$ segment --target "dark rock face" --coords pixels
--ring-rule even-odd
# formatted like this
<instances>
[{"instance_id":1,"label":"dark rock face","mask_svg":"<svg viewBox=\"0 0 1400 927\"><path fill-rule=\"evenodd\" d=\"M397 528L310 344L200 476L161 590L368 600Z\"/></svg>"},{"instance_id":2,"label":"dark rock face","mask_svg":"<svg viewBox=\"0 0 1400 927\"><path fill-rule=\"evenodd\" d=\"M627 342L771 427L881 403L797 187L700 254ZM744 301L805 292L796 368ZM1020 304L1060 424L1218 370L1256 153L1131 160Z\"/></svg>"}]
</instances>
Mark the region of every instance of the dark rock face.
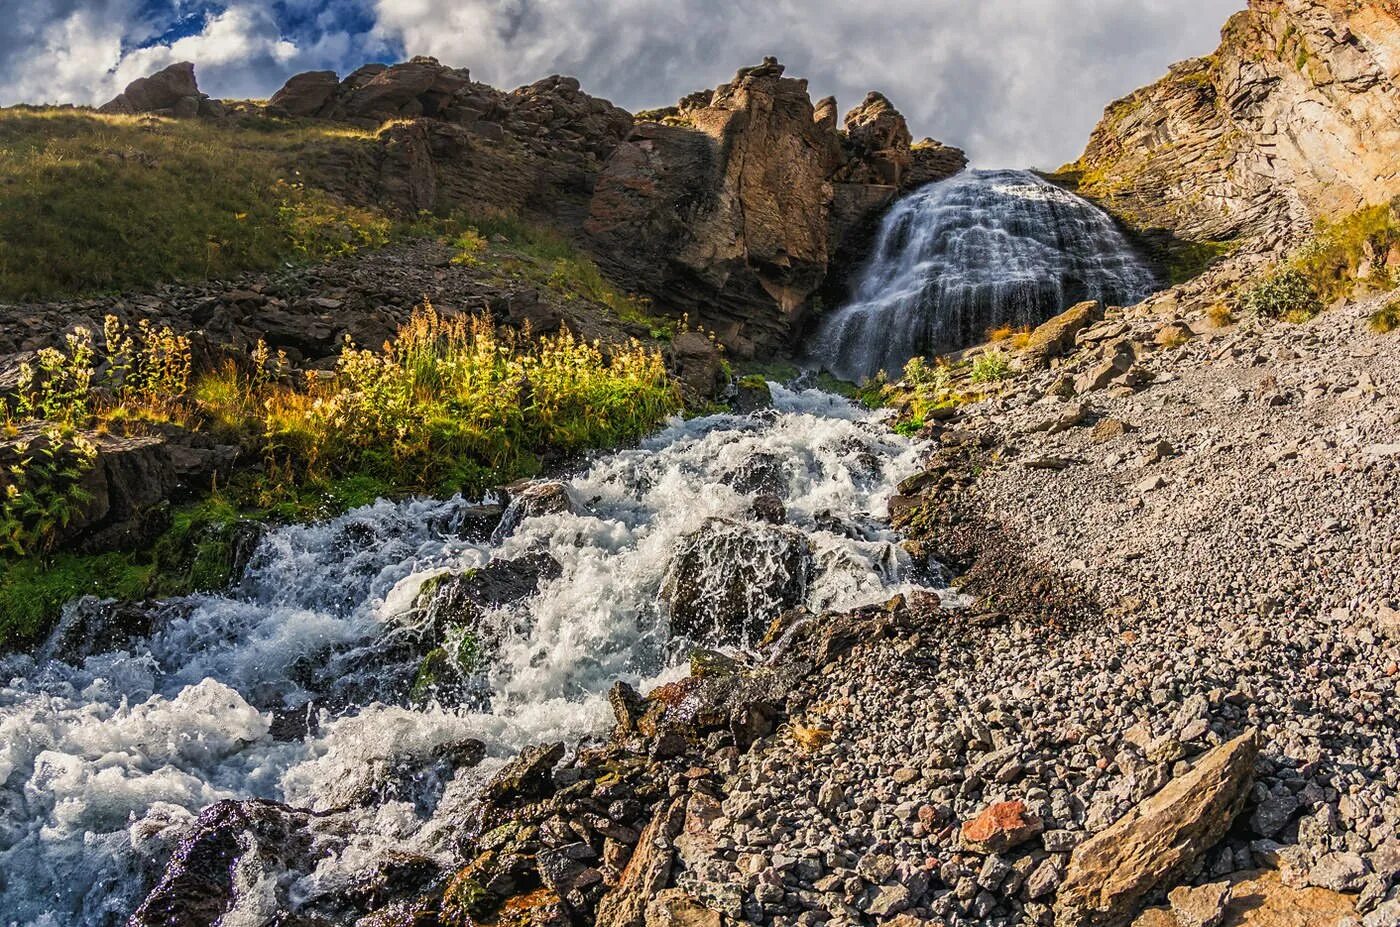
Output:
<instances>
[{"instance_id":1,"label":"dark rock face","mask_svg":"<svg viewBox=\"0 0 1400 927\"><path fill-rule=\"evenodd\" d=\"M724 645L742 645L758 640L769 622L781 611L802 602L814 573L812 553L805 535L795 529L774 525L753 526L715 517L681 541L670 565L662 593L670 613L673 631L705 642Z\"/></svg>"},{"instance_id":2,"label":"dark rock face","mask_svg":"<svg viewBox=\"0 0 1400 927\"><path fill-rule=\"evenodd\" d=\"M600 165L625 137L633 122L630 115L607 101L585 94L573 78L553 76L508 93L470 80L469 71L445 66L428 56L393 65L368 64L341 80L326 70L295 75L269 101L271 111L291 116L331 119L380 130L374 144L337 148L307 165L308 173L320 184L356 202L372 203L407 214L465 206L477 211L492 208L544 218L574 228L582 222Z\"/></svg>"},{"instance_id":3,"label":"dark rock face","mask_svg":"<svg viewBox=\"0 0 1400 927\"><path fill-rule=\"evenodd\" d=\"M234 447L215 445L181 429L171 429L168 435L124 436L94 433L81 437L90 443L94 454L75 485L86 495L86 501L74 508L66 522L54 527L53 545L87 552L140 547L152 540L169 525L169 502L192 485L207 485L218 474L226 474L238 453ZM14 436L0 441L0 493L18 479L10 468L23 459L45 454L51 442L40 426L27 426ZM68 452L59 448L59 460L67 460Z\"/></svg>"},{"instance_id":4,"label":"dark rock face","mask_svg":"<svg viewBox=\"0 0 1400 927\"><path fill-rule=\"evenodd\" d=\"M110 114L131 114L150 113L186 118L202 115L207 116L219 115L222 107L197 88L194 64L180 61L152 75L132 81L123 92L99 108L99 112Z\"/></svg>"},{"instance_id":5,"label":"dark rock face","mask_svg":"<svg viewBox=\"0 0 1400 927\"><path fill-rule=\"evenodd\" d=\"M820 289L845 238L895 198L913 162L904 118L878 93L848 115L846 136L836 132L834 100L812 105L805 80L784 77L784 66L769 58L762 65L740 70L732 82L688 97L667 115L667 124L640 123L608 161L600 175L584 228L602 264L629 286L663 297L671 307L686 309L717 333L728 350L741 357L775 349L800 324L813 295Z\"/></svg>"},{"instance_id":6,"label":"dark rock face","mask_svg":"<svg viewBox=\"0 0 1400 927\"><path fill-rule=\"evenodd\" d=\"M1265 244L1292 240L1311 230L1313 218L1347 213L1364 204L1382 202L1400 192L1394 152L1400 143L1400 82L1393 63L1400 40L1400 13L1389 3L1350 3L1343 0L1253 0L1224 27L1221 46L1214 55L1177 64L1162 80L1110 105L1079 161L1065 169L1083 193L1097 199L1135 228L1162 231L1193 241L1257 237Z\"/></svg>"},{"instance_id":7,"label":"dark rock face","mask_svg":"<svg viewBox=\"0 0 1400 927\"><path fill-rule=\"evenodd\" d=\"M130 919L130 927L168 927L172 925L214 924L225 912L235 898L236 870L241 865L256 866L260 856L286 863L307 855L312 847L306 829L310 814L277 803L259 800L242 801L224 800L207 807L198 817L191 832L181 841L161 879Z\"/></svg>"}]
</instances>

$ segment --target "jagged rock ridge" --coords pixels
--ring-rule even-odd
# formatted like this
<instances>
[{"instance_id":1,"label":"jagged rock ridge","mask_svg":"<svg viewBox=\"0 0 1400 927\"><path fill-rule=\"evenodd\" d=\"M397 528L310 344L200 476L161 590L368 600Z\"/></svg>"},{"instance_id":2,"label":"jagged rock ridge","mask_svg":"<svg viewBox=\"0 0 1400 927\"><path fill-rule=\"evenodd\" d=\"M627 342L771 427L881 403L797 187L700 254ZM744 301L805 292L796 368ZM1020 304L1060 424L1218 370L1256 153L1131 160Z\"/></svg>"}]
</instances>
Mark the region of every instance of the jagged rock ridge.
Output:
<instances>
[{"instance_id":1,"label":"jagged rock ridge","mask_svg":"<svg viewBox=\"0 0 1400 927\"><path fill-rule=\"evenodd\" d=\"M903 189L960 171L967 161L961 152L928 140L915 148L904 119L881 94L872 94L846 117L844 133L836 129L834 99L812 104L805 80L784 77L784 67L771 57L760 66L742 69L730 83L685 97L677 106L649 114L610 158L599 177L585 230L604 267L629 285L659 295L714 327L724 343L741 356L770 350L792 336L843 251Z\"/></svg>"},{"instance_id":2,"label":"jagged rock ridge","mask_svg":"<svg viewBox=\"0 0 1400 927\"><path fill-rule=\"evenodd\" d=\"M1349 0L1250 0L1249 8L1228 20L1216 54L1178 64L1160 81L1110 105L1081 158L1063 173L1138 230L1163 230L1190 241L1224 241L1249 236L1265 246L1294 240L1311 228L1315 218L1347 212L1400 194L1400 19L1400 4L1390 1L1359 3Z\"/></svg>"}]
</instances>

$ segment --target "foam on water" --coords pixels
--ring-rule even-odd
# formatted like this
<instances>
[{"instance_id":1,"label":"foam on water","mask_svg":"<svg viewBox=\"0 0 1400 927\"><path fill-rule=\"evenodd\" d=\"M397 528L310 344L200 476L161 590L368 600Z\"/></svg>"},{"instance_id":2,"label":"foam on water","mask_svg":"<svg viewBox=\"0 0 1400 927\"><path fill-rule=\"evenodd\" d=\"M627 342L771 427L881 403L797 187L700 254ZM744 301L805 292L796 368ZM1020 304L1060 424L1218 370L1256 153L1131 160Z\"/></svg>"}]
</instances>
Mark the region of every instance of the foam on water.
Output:
<instances>
[{"instance_id":1,"label":"foam on water","mask_svg":"<svg viewBox=\"0 0 1400 927\"><path fill-rule=\"evenodd\" d=\"M819 568L806 599L813 608L852 606L885 597L912 582L908 560L879 522L897 480L916 469L919 449L836 396L775 388L776 412L676 421L639 448L601 457L566 485L580 512L527 518L499 544L462 539L461 528L470 506L464 499L379 502L326 522L282 528L264 538L239 585L227 594L170 601L155 633L122 649L66 664L49 651L0 663L0 667L0 924L117 925L130 913L195 813L218 798L264 797L318 810L350 807L350 836L296 884L302 897L332 890L389 844L447 856L451 843L435 824L470 799L477 781L526 744L576 738L608 726L605 691L619 678L642 686L679 675L690 643L673 638L658 595L676 542L715 515L747 521L752 498L729 486L730 477L757 453L780 460L787 519L810 536ZM415 668L391 643L412 615L418 588L431 576L547 549L563 568L531 598L489 616L506 633L484 680L484 705L413 707L399 694ZM477 769L451 773L429 797L388 794L382 783L397 767L469 738L485 741L489 758ZM278 740L275 717L299 712L315 721L302 736ZM268 901L254 892L239 917L255 922Z\"/></svg>"},{"instance_id":2,"label":"foam on water","mask_svg":"<svg viewBox=\"0 0 1400 927\"><path fill-rule=\"evenodd\" d=\"M1125 306L1148 296L1157 285L1155 275L1107 214L1089 202L1024 170L973 170L924 187L895 204L882 221L870 259L860 274L852 302L823 319L810 344L812 360L838 376L857 382L882 370L897 376L909 358L952 350L982 341L989 330L1005 325L1036 325L1080 300L1095 299Z\"/></svg>"}]
</instances>

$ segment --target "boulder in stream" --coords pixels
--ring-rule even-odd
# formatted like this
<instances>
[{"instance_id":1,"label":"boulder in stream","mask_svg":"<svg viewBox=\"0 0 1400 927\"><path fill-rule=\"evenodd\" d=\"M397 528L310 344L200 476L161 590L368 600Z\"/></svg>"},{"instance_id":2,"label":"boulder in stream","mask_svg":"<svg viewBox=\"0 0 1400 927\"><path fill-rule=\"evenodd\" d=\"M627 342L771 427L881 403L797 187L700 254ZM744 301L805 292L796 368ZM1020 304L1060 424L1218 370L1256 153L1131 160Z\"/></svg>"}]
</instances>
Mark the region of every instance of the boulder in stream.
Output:
<instances>
[{"instance_id":1,"label":"boulder in stream","mask_svg":"<svg viewBox=\"0 0 1400 927\"><path fill-rule=\"evenodd\" d=\"M803 602L816 570L808 537L797 529L780 525L747 523L716 517L707 520L700 528L680 540L662 586L662 596L670 615L673 632L713 645L743 645L757 640L777 613Z\"/></svg>"}]
</instances>

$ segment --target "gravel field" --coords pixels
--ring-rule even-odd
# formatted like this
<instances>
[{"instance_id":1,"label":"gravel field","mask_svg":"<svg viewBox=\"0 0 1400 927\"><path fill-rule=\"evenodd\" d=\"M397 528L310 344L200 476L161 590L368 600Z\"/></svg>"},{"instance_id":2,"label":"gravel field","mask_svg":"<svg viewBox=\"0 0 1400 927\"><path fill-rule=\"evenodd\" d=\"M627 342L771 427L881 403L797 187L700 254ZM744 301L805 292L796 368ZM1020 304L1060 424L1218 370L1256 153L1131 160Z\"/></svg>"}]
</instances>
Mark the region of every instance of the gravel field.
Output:
<instances>
[{"instance_id":1,"label":"gravel field","mask_svg":"<svg viewBox=\"0 0 1400 927\"><path fill-rule=\"evenodd\" d=\"M1246 740L1259 745L1254 775L1222 840L1203 838L1200 855L1145 892L1137 903L1163 903L1172 884L1171 907L1140 916L1185 925L1230 923L1231 886L1263 868L1283 874L1260 883L1292 923L1397 924L1400 868L1400 711L1400 514L1394 494L1400 467L1400 341L1367 328L1373 303L1340 308L1301 326L1244 322L1174 347L1148 350L1163 320L1151 307L1092 326L1077 353L1053 369L1018 378L1008 397L972 407L953 428L998 436L963 502L1019 540L1029 562L1049 564L1104 605L1100 618L1057 631L1028 614L982 623L966 612L936 612L889 641L867 644L826 667L802 714L737 762L722 802L690 807L677 884L716 910L753 924L873 924L898 916L950 924L1089 923L1070 851L1172 782L1184 781ZM1135 341L1136 363L1115 383L1059 399L1056 385L1091 368L1126 339ZM1152 867L1167 849L1149 847L1116 867Z\"/></svg>"}]
</instances>

